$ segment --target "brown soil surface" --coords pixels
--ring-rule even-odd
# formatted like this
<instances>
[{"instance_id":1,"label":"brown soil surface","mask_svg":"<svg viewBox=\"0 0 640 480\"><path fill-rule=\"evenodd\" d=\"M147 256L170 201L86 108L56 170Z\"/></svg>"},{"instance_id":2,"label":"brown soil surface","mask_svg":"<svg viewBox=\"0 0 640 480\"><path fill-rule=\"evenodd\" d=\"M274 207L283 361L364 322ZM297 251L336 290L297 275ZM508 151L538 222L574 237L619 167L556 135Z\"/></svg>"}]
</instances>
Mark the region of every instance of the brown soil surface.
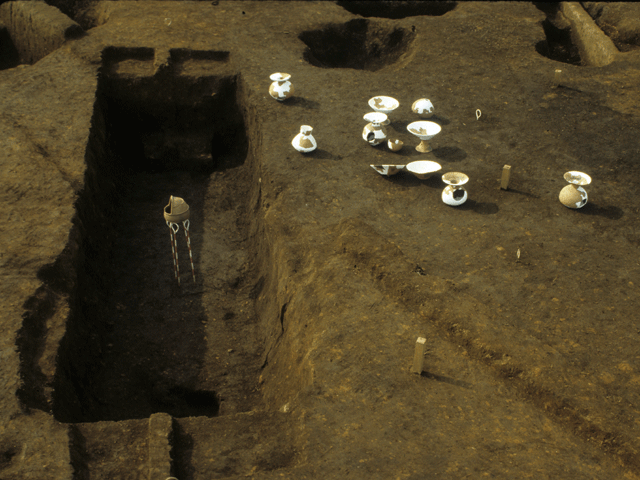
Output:
<instances>
[{"instance_id":1,"label":"brown soil surface","mask_svg":"<svg viewBox=\"0 0 640 480\"><path fill-rule=\"evenodd\" d=\"M87 31L36 63L0 71L1 251L0 314L0 479L147 479L158 461L150 416L162 411L172 416L170 472L181 480L223 478L367 479L482 478L632 479L640 477L640 330L636 319L640 281L638 199L640 116L640 53L632 48L606 67L585 67L552 8L525 3L386 3L376 11L370 2L99 2L76 17ZM390 115L389 135L405 142L398 154L361 139L370 97L392 95L401 103ZM175 277L169 230L161 214L171 194L189 203L193 279L183 225L177 233L180 285ZM434 151L420 154L406 125L418 119L409 106L421 96L432 100L442 131L430 141ZM589 173L588 204L569 210L558 201L565 171ZM439 161L443 171L424 181L404 171L385 178L369 166L424 160ZM468 202L451 208L441 201L443 172L467 173ZM269 97L269 74L291 73L295 96L281 103ZM301 125L311 125L319 149L303 155L290 146ZM410 373L418 337L427 338L423 374ZM508 190L499 189L503 165L513 167Z\"/></svg>"}]
</instances>

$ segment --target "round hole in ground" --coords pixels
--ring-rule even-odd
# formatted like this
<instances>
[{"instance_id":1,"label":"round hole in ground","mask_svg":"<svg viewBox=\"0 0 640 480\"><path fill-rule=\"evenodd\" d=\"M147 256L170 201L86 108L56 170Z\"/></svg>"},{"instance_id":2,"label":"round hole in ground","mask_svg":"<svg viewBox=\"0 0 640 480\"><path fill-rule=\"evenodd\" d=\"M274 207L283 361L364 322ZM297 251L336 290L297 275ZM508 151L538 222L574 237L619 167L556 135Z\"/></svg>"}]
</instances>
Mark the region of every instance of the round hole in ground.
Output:
<instances>
[{"instance_id":1,"label":"round hole in ground","mask_svg":"<svg viewBox=\"0 0 640 480\"><path fill-rule=\"evenodd\" d=\"M545 34L546 39L538 42L535 47L536 51L541 55L552 60L574 65L581 65L581 60L578 48L573 42L571 35L571 29L567 21L559 10L558 4L546 3L535 3L536 6L548 16L541 24Z\"/></svg>"},{"instance_id":2,"label":"round hole in ground","mask_svg":"<svg viewBox=\"0 0 640 480\"><path fill-rule=\"evenodd\" d=\"M397 62L410 48L416 34L401 27L393 27L383 26L365 19L355 19L342 24L331 24L319 29L304 32L298 37L308 46L303 55L304 59L312 65L323 68L350 68L364 70L375 71Z\"/></svg>"}]
</instances>

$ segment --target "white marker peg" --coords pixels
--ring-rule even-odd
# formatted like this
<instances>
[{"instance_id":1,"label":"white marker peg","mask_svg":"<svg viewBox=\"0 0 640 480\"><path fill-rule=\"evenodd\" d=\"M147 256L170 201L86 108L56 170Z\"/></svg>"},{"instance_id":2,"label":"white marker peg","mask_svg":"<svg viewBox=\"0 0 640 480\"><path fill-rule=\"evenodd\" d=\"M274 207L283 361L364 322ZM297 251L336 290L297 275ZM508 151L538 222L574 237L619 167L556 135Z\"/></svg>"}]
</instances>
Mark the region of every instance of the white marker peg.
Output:
<instances>
[{"instance_id":1,"label":"white marker peg","mask_svg":"<svg viewBox=\"0 0 640 480\"><path fill-rule=\"evenodd\" d=\"M481 110L479 109L477 109L475 113L476 113L476 119L479 120L481 116Z\"/></svg>"},{"instance_id":2,"label":"white marker peg","mask_svg":"<svg viewBox=\"0 0 640 480\"><path fill-rule=\"evenodd\" d=\"M507 191L510 178L511 166L509 165L504 165L502 173L501 181L501 185L500 188Z\"/></svg>"},{"instance_id":3,"label":"white marker peg","mask_svg":"<svg viewBox=\"0 0 640 480\"><path fill-rule=\"evenodd\" d=\"M422 337L419 337L416 342L413 363L412 370L411 368L412 373L421 374L423 370L424 356L426 342L426 338Z\"/></svg>"}]
</instances>

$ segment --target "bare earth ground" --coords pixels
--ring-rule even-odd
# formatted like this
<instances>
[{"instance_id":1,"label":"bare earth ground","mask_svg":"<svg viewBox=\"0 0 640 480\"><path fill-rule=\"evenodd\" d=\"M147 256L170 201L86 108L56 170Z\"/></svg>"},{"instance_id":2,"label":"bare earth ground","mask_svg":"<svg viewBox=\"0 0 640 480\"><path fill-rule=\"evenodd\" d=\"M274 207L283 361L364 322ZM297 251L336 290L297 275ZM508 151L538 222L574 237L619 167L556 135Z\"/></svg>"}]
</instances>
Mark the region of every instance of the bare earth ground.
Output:
<instances>
[{"instance_id":1,"label":"bare earth ground","mask_svg":"<svg viewBox=\"0 0 640 480\"><path fill-rule=\"evenodd\" d=\"M545 10L528 3L459 3L452 9L412 12L403 18L364 17L331 2L219 2L100 2L82 17L87 32L33 65L0 71L0 112L2 235L0 425L0 479L155 478L150 416L162 411L172 416L170 472L180 479L247 478L361 478L365 479L488 478L634 479L640 476L640 368L637 288L640 284L638 194L640 56L632 47L606 67L584 67L544 56L551 28ZM444 170L467 173L469 201L455 209L441 202L441 177L422 180L405 173L383 178L369 164L401 164L420 159L438 160ZM399 154L361 139L368 98L387 94L400 100L388 132L406 143ZM191 238L197 279L193 282L182 227L179 233L180 287L174 277L168 229L161 215L170 195L182 196L191 206ZM432 100L442 132L432 140L433 152L421 155L405 126L418 119L409 106L424 95ZM566 209L557 199L569 169L590 174L589 203L581 210ZM270 73L290 72L296 96L280 104L268 95ZM289 144L304 124L313 126L319 149L303 156ZM422 375L410 372L417 337L428 338ZM498 188L504 164L513 166L509 190ZM554 82L554 69L563 69L560 85Z\"/></svg>"}]
</instances>

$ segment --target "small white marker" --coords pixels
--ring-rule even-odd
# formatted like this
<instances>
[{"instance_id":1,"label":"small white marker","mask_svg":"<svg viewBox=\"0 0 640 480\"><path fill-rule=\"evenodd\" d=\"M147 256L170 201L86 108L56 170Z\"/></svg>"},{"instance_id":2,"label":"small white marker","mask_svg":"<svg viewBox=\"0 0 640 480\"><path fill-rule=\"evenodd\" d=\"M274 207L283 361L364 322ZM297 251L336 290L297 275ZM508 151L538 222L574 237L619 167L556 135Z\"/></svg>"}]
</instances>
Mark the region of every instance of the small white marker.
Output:
<instances>
[{"instance_id":1,"label":"small white marker","mask_svg":"<svg viewBox=\"0 0 640 480\"><path fill-rule=\"evenodd\" d=\"M519 261L520 257L520 250L518 247L517 254L517 258Z\"/></svg>"},{"instance_id":2,"label":"small white marker","mask_svg":"<svg viewBox=\"0 0 640 480\"><path fill-rule=\"evenodd\" d=\"M416 342L413 364L412 369L411 368L412 373L421 374L423 370L424 356L425 347L426 343L426 338L422 337L419 337Z\"/></svg>"},{"instance_id":3,"label":"small white marker","mask_svg":"<svg viewBox=\"0 0 640 480\"><path fill-rule=\"evenodd\" d=\"M501 181L501 185L500 188L504 190L508 190L509 179L510 181L511 166L509 165L504 165L502 173Z\"/></svg>"},{"instance_id":4,"label":"small white marker","mask_svg":"<svg viewBox=\"0 0 640 480\"><path fill-rule=\"evenodd\" d=\"M476 113L476 118L478 121L481 116L481 110L479 109L477 109L475 113Z\"/></svg>"}]
</instances>

